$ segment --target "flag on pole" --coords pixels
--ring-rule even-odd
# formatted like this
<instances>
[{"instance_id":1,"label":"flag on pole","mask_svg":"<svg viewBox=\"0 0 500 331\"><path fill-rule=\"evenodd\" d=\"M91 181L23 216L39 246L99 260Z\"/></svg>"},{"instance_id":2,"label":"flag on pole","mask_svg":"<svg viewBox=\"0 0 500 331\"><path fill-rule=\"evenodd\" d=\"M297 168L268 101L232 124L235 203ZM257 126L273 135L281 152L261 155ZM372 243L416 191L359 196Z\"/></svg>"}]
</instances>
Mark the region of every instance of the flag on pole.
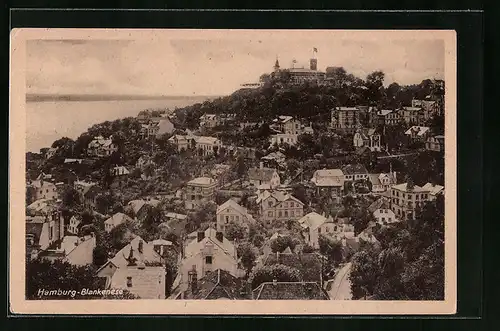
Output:
<instances>
[{"instance_id":1,"label":"flag on pole","mask_svg":"<svg viewBox=\"0 0 500 331\"><path fill-rule=\"evenodd\" d=\"M317 53L318 51L316 47L315 47L312 49L314 50L312 51Z\"/></svg>"},{"instance_id":2,"label":"flag on pole","mask_svg":"<svg viewBox=\"0 0 500 331\"><path fill-rule=\"evenodd\" d=\"M297 63L297 61L298 60L294 59L293 58L292 63Z\"/></svg>"}]
</instances>

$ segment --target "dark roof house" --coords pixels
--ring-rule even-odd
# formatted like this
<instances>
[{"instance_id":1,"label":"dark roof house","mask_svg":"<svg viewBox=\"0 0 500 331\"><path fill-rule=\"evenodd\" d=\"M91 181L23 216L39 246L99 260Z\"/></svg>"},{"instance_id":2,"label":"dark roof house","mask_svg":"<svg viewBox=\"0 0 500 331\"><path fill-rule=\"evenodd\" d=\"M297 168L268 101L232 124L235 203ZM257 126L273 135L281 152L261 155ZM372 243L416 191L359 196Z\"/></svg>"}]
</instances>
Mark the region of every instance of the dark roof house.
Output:
<instances>
[{"instance_id":1,"label":"dark roof house","mask_svg":"<svg viewBox=\"0 0 500 331\"><path fill-rule=\"evenodd\" d=\"M242 281L224 270L218 269L208 273L202 278L197 281L197 286L195 291L193 294L193 287L189 286L187 291L185 291L183 299L192 300L211 300L224 299L235 300L241 298L240 291ZM180 299L181 295L176 298Z\"/></svg>"},{"instance_id":2,"label":"dark roof house","mask_svg":"<svg viewBox=\"0 0 500 331\"><path fill-rule=\"evenodd\" d=\"M248 174L249 180L269 181L271 180L273 175L276 171L275 169L269 168L253 168L249 169Z\"/></svg>"},{"instance_id":3,"label":"dark roof house","mask_svg":"<svg viewBox=\"0 0 500 331\"><path fill-rule=\"evenodd\" d=\"M368 172L364 165L357 163L359 164L349 164L343 167L342 169L343 173L347 175L362 174L367 174Z\"/></svg>"},{"instance_id":4,"label":"dark roof house","mask_svg":"<svg viewBox=\"0 0 500 331\"><path fill-rule=\"evenodd\" d=\"M265 282L258 286L252 293L252 298L255 300L329 300L329 296L321 287L317 282Z\"/></svg>"}]
</instances>

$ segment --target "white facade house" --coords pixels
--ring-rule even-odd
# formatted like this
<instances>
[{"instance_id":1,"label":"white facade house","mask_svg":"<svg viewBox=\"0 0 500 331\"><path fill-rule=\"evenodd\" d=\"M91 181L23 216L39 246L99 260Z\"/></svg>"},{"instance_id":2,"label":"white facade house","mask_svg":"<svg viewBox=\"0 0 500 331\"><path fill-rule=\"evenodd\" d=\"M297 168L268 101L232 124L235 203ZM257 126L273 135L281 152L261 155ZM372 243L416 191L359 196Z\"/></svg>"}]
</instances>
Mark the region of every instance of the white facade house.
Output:
<instances>
[{"instance_id":1,"label":"white facade house","mask_svg":"<svg viewBox=\"0 0 500 331\"><path fill-rule=\"evenodd\" d=\"M217 232L214 228L209 228L202 232L197 232L195 239L188 243L184 249L184 256L181 262L179 273L181 278L181 287L185 289L188 285L189 273L194 270L200 278L210 272L218 269L225 270L235 277L239 277L241 272L238 271L238 265L236 249L234 245L225 237L222 232Z\"/></svg>"}]
</instances>

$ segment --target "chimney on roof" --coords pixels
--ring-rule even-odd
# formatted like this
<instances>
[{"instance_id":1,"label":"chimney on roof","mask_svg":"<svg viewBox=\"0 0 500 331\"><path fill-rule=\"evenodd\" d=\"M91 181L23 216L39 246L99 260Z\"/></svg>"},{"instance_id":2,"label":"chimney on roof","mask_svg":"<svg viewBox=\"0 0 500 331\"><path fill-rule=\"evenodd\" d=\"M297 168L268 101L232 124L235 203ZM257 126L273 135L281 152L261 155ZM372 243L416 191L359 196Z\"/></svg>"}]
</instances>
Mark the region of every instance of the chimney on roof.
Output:
<instances>
[{"instance_id":1,"label":"chimney on roof","mask_svg":"<svg viewBox=\"0 0 500 331\"><path fill-rule=\"evenodd\" d=\"M138 252L142 254L143 254L143 241L141 241L143 240L139 241L138 246Z\"/></svg>"},{"instance_id":2,"label":"chimney on roof","mask_svg":"<svg viewBox=\"0 0 500 331\"><path fill-rule=\"evenodd\" d=\"M203 231L198 231L197 236L197 240L198 242L202 241L205 237L205 232Z\"/></svg>"},{"instance_id":3,"label":"chimney on roof","mask_svg":"<svg viewBox=\"0 0 500 331\"><path fill-rule=\"evenodd\" d=\"M192 267L194 268L190 271L189 272L190 286L192 294L196 294L198 292L197 273L195 266Z\"/></svg>"},{"instance_id":4,"label":"chimney on roof","mask_svg":"<svg viewBox=\"0 0 500 331\"><path fill-rule=\"evenodd\" d=\"M216 233L216 238L219 242L223 242L224 237L222 232L218 231Z\"/></svg>"}]
</instances>

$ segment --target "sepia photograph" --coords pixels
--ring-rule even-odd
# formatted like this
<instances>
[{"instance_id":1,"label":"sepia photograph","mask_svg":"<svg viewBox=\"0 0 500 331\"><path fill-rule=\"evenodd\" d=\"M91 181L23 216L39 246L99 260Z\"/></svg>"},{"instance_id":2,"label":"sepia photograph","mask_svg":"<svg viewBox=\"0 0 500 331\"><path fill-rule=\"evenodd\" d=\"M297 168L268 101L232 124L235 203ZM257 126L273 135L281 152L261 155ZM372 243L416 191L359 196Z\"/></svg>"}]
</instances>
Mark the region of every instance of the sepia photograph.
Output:
<instances>
[{"instance_id":1,"label":"sepia photograph","mask_svg":"<svg viewBox=\"0 0 500 331\"><path fill-rule=\"evenodd\" d=\"M23 313L296 314L452 314L456 312L456 42L454 31L244 30L194 30L18 29L11 33L10 186L10 285L12 310Z\"/></svg>"}]
</instances>

